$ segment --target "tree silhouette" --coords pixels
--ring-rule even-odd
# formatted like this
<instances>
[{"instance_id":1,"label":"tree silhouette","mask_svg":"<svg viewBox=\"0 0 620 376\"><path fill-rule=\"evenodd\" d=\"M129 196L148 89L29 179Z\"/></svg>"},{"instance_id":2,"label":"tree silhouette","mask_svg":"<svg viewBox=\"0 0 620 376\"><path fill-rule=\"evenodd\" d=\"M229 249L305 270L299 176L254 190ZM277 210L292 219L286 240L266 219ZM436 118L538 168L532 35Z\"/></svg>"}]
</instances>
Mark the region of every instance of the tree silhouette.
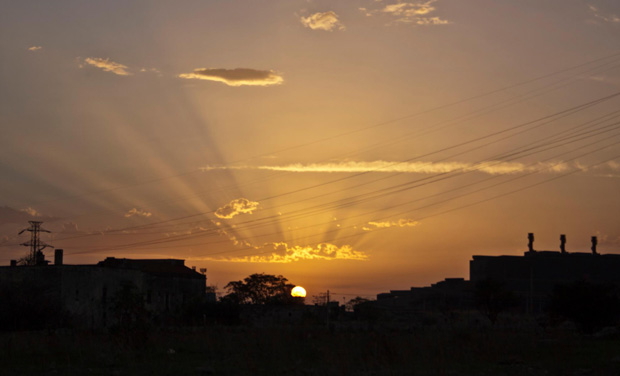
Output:
<instances>
[{"instance_id":1,"label":"tree silhouette","mask_svg":"<svg viewBox=\"0 0 620 376\"><path fill-rule=\"evenodd\" d=\"M225 287L229 293L221 300L241 304L302 304L305 299L291 296L291 291L294 285L289 283L287 279L280 275L277 276L261 273L259 274L253 274L247 277L242 281L231 281Z\"/></svg>"},{"instance_id":2,"label":"tree silhouette","mask_svg":"<svg viewBox=\"0 0 620 376\"><path fill-rule=\"evenodd\" d=\"M363 304L369 302L369 299L368 299L358 296L348 301L345 305L345 309L350 312L353 312L358 305Z\"/></svg>"},{"instance_id":3,"label":"tree silhouette","mask_svg":"<svg viewBox=\"0 0 620 376\"><path fill-rule=\"evenodd\" d=\"M483 313L490 319L492 323L495 323L499 314L515 306L517 302L517 298L513 292L507 289L504 282L492 279L487 279L478 282L475 286L474 294L477 307Z\"/></svg>"},{"instance_id":4,"label":"tree silhouette","mask_svg":"<svg viewBox=\"0 0 620 376\"><path fill-rule=\"evenodd\" d=\"M113 305L112 309L117 321L117 325L122 328L132 328L137 325L143 325L148 321L149 313L146 309L143 295L139 293L136 286L131 282L127 281L123 281L119 290L113 298Z\"/></svg>"}]
</instances>

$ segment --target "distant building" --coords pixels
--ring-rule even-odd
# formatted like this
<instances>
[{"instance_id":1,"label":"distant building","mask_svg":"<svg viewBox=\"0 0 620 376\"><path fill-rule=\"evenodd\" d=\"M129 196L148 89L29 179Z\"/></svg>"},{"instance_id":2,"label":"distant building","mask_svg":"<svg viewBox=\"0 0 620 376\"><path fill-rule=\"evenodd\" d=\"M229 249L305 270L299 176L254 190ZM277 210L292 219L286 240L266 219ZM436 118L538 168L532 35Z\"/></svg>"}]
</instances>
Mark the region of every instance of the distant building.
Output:
<instances>
[{"instance_id":1,"label":"distant building","mask_svg":"<svg viewBox=\"0 0 620 376\"><path fill-rule=\"evenodd\" d=\"M426 287L412 287L408 290L392 290L388 293L377 294L377 303L386 308L408 309L414 311L455 310L463 310L473 308L473 297L472 284L468 281L461 278L446 278L446 279Z\"/></svg>"},{"instance_id":2,"label":"distant building","mask_svg":"<svg viewBox=\"0 0 620 376\"><path fill-rule=\"evenodd\" d=\"M62 250L56 250L55 265L17 266L12 261L11 266L0 267L0 288L6 291L12 290L28 294L34 294L33 298L43 299L54 309L67 313L76 325L88 328L108 327L117 323L118 319L115 307L120 292L124 289L143 299L144 307L153 319L164 321L179 314L184 305L194 299L204 299L206 279L205 275L185 266L184 260L167 259L142 260L107 258L95 265L63 265L62 260Z\"/></svg>"},{"instance_id":3,"label":"distant building","mask_svg":"<svg viewBox=\"0 0 620 376\"><path fill-rule=\"evenodd\" d=\"M555 286L583 280L594 283L612 283L620 286L620 255L614 254L600 254L596 251L597 241L596 237L592 237L592 243L591 252L567 252L565 248L566 238L563 234L560 238L560 251L536 251L533 246L534 234L529 234L529 250L522 256L474 256L470 263L470 280L474 283L485 280L501 281L508 290L516 294L520 299L523 309L528 312L539 312L544 309Z\"/></svg>"},{"instance_id":4,"label":"distant building","mask_svg":"<svg viewBox=\"0 0 620 376\"><path fill-rule=\"evenodd\" d=\"M395 290L377 295L377 302L383 306L401 309L424 310L434 310L467 309L475 306L475 287L479 282L489 280L499 282L503 288L516 296L519 311L535 313L542 312L546 307L555 286L583 280L594 283L611 283L620 286L620 255L614 254L601 255L596 251L597 237L592 237L591 253L582 252L570 253L565 250L566 238L563 234L560 238L560 251L536 251L533 246L534 238L533 234L529 234L528 250L521 256L484 256L474 255L470 263L470 281L459 278L450 278L427 287L413 287L409 290Z\"/></svg>"}]
</instances>

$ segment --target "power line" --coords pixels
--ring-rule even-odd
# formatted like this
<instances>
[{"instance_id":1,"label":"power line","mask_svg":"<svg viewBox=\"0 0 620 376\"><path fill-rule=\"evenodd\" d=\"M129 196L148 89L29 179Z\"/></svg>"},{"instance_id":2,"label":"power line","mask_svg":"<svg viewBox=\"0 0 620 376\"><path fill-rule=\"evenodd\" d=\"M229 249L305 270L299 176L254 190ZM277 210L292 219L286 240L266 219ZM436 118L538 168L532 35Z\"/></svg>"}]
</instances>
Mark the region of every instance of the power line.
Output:
<instances>
[{"instance_id":1,"label":"power line","mask_svg":"<svg viewBox=\"0 0 620 376\"><path fill-rule=\"evenodd\" d=\"M461 147L470 144L494 137L508 132L532 125L538 127L567 116L607 101L620 95L620 91L607 96L548 115L538 118L534 120L522 123L482 136L462 142L427 153L410 158L403 161L393 163L383 168L400 164ZM262 202L316 188L370 174L370 173L379 171L382 169L376 169L355 174L329 181L275 195L270 196L257 200ZM213 211L202 212L190 215L164 220L149 224L132 226L108 231L106 233L133 230L160 224L173 222L185 219L193 218L215 212ZM70 238L77 238L92 236L90 233L85 235L75 236ZM535 124L545 120L549 122L536 125ZM57 240L64 240L69 238L61 238Z\"/></svg>"},{"instance_id":2,"label":"power line","mask_svg":"<svg viewBox=\"0 0 620 376\"><path fill-rule=\"evenodd\" d=\"M398 122L425 114L438 111L464 103L523 86L581 68L601 62L606 62L601 65L590 69L587 72L596 70L616 62L614 59L620 56L620 51L612 54L583 63L545 74L514 84L475 95L469 97L421 111L356 129L320 139L295 145L266 153L256 155L252 157L231 162L231 164L241 163L271 155L310 146L327 141L351 135L357 133ZM41 204L60 201L64 201L99 194L111 192L144 185L199 173L201 169L193 169L179 173L157 178L150 179L140 182L74 195L48 200L36 201L32 204Z\"/></svg>"},{"instance_id":3,"label":"power line","mask_svg":"<svg viewBox=\"0 0 620 376\"><path fill-rule=\"evenodd\" d=\"M473 194L487 189L491 187L485 187L484 188L455 197L449 198L449 199L438 202L414 209L415 210L419 210L428 207L436 205L440 203L451 201L457 198ZM584 153L578 156L573 158L573 160L605 149L618 144L620 141L614 143L595 150ZM492 187L508 183L534 174L541 171L534 171L527 174L516 177L507 181L501 182L492 186ZM107 249L120 249L127 248L124 246L116 247L104 247ZM332 232L340 231L341 229L333 230L321 233L321 235ZM159 241L155 240L151 242L150 241L150 245L157 244L161 242ZM237 252L237 250L232 251L225 251L221 253ZM380 218L377 220L385 219L389 217L395 215L391 215L386 217ZM408 212L403 212L405 213L400 213L396 214L397 216ZM202 245L214 244L213 243L205 243ZM412 202L419 201L422 199L417 199ZM169 242L169 240L165 240L162 242ZM349 226L349 229L356 226ZM313 227L315 226L308 226L305 228ZM140 244L139 242L131 245ZM313 237L317 235L313 235L308 237ZM477 184L478 183L473 183L469 185ZM141 244L145 246L149 244ZM402 204L396 205L401 206ZM486 180L493 179L490 178ZM80 252L83 253L85 252Z\"/></svg>"}]
</instances>

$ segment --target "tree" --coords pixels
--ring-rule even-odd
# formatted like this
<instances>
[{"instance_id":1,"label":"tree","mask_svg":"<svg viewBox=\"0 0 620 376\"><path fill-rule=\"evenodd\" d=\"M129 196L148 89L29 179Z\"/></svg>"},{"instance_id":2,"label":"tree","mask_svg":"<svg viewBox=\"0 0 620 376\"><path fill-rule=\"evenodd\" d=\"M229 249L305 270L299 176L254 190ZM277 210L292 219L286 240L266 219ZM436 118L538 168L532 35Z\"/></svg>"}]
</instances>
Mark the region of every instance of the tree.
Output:
<instances>
[{"instance_id":1,"label":"tree","mask_svg":"<svg viewBox=\"0 0 620 376\"><path fill-rule=\"evenodd\" d=\"M370 301L368 300L370 299L363 298L358 296L348 301L345 305L345 309L350 312L351 312L355 311L356 307L361 304L363 304Z\"/></svg>"},{"instance_id":2,"label":"tree","mask_svg":"<svg viewBox=\"0 0 620 376\"><path fill-rule=\"evenodd\" d=\"M30 253L29 253L23 257L20 258L17 262L18 265L26 266L41 265L47 265L48 263L49 262L45 261L45 257L43 253L39 250L40 251L37 251L35 256L34 256Z\"/></svg>"},{"instance_id":3,"label":"tree","mask_svg":"<svg viewBox=\"0 0 620 376\"><path fill-rule=\"evenodd\" d=\"M504 282L502 281L491 279L487 279L478 282L475 286L475 292L474 290L476 304L481 311L490 319L492 323L495 323L499 314L513 307L517 304L517 298L513 292L507 289Z\"/></svg>"},{"instance_id":4,"label":"tree","mask_svg":"<svg viewBox=\"0 0 620 376\"><path fill-rule=\"evenodd\" d=\"M137 287L131 281L123 281L120 288L117 292L113 299L113 305L112 309L119 327L124 329L128 328L132 328L137 325L144 325L148 320L149 314L145 307L144 296L137 291Z\"/></svg>"},{"instance_id":5,"label":"tree","mask_svg":"<svg viewBox=\"0 0 620 376\"><path fill-rule=\"evenodd\" d=\"M287 279L280 275L277 276L262 273L258 274L253 274L247 277L242 281L232 281L225 286L229 293L222 300L240 304L302 304L305 299L291 296L291 291L294 285L289 283Z\"/></svg>"}]
</instances>

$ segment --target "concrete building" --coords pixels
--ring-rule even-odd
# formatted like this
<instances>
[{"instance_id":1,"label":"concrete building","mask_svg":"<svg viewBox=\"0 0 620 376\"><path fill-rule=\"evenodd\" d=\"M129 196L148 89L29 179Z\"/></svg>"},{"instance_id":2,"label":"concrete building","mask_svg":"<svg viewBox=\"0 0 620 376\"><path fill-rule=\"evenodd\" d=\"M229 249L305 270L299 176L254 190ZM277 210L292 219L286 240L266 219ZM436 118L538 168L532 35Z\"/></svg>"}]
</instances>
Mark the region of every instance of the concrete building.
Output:
<instances>
[{"instance_id":1,"label":"concrete building","mask_svg":"<svg viewBox=\"0 0 620 376\"><path fill-rule=\"evenodd\" d=\"M140 260L108 258L95 265L66 265L62 263L62 250L56 250L55 265L16 266L13 262L12 266L0 267L0 288L5 291L19 291L45 301L50 307L68 314L75 325L88 328L108 327L118 322L117 302L122 291L129 291L143 300L143 306L151 319L164 321L179 314L186 303L194 299L204 299L206 279L205 275L185 266L184 260L172 259Z\"/></svg>"},{"instance_id":2,"label":"concrete building","mask_svg":"<svg viewBox=\"0 0 620 376\"><path fill-rule=\"evenodd\" d=\"M592 246L590 252L567 252L565 247L566 241L566 235L560 235L560 251L538 251L533 248L534 238L533 234L529 234L529 250L525 252L523 256L474 256L470 263L470 279L473 284L485 280L501 281L508 290L513 292L519 299L524 310L528 312L539 312L545 309L555 286L563 284L567 284L581 280L593 283L611 283L620 286L620 255L614 254L599 254L596 249L597 243L596 237L592 237Z\"/></svg>"},{"instance_id":3,"label":"concrete building","mask_svg":"<svg viewBox=\"0 0 620 376\"><path fill-rule=\"evenodd\" d=\"M446 278L445 280L435 283L430 286L422 287L412 287L408 290L392 290L388 293L377 294L377 302L386 308L397 308L410 309L414 311L457 310L464 310L473 308L473 291L472 284L468 281L462 278Z\"/></svg>"},{"instance_id":4,"label":"concrete building","mask_svg":"<svg viewBox=\"0 0 620 376\"><path fill-rule=\"evenodd\" d=\"M597 245L597 238L592 236L592 244L590 252L567 252L566 247L566 235L560 235L560 251L538 251L534 249L534 235L530 233L528 237L528 249L523 256L487 256L473 255L470 264L470 280L450 278L427 287L413 287L409 290L396 290L377 295L377 302L386 307L405 308L420 310L466 309L475 307L475 287L480 282L489 280L499 283L505 290L514 294L518 306L514 308L523 312L539 313L546 309L555 286L583 280L593 283L608 283L620 286L620 254L599 254L596 249Z\"/></svg>"}]
</instances>

